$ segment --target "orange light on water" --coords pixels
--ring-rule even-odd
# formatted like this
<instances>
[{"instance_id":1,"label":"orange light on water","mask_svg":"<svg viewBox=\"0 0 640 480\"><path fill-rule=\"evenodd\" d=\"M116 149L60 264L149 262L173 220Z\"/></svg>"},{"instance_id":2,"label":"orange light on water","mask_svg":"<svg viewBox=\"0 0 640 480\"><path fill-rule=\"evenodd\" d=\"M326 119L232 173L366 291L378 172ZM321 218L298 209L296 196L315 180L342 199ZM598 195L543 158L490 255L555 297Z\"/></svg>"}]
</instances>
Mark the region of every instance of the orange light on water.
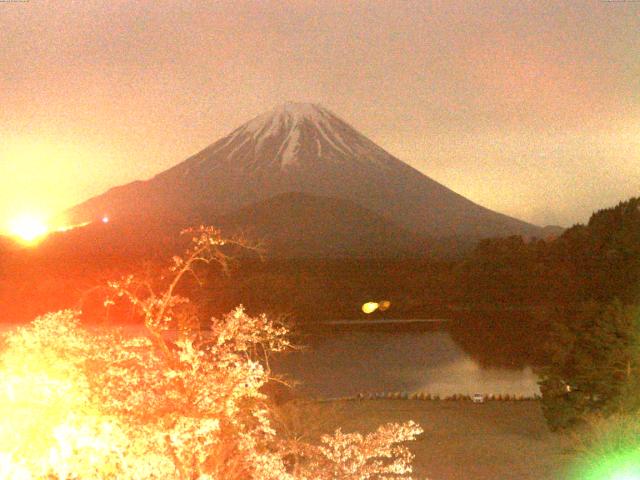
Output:
<instances>
[{"instance_id":1,"label":"orange light on water","mask_svg":"<svg viewBox=\"0 0 640 480\"><path fill-rule=\"evenodd\" d=\"M18 239L24 243L31 244L45 236L48 232L48 228L43 219L35 215L24 214L15 218L9 222L9 233L14 237Z\"/></svg>"}]
</instances>

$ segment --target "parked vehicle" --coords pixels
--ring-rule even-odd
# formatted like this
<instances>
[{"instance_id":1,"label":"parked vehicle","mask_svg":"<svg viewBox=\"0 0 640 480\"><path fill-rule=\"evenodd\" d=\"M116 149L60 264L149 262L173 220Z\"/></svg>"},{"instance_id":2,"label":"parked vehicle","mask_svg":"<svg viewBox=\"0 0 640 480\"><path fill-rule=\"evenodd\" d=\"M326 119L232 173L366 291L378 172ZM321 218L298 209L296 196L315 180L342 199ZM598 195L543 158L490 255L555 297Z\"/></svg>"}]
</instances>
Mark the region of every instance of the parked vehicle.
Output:
<instances>
[{"instance_id":1,"label":"parked vehicle","mask_svg":"<svg viewBox=\"0 0 640 480\"><path fill-rule=\"evenodd\" d=\"M471 398L473 403L484 403L485 401L485 397L483 394L477 393L475 394L473 394Z\"/></svg>"}]
</instances>

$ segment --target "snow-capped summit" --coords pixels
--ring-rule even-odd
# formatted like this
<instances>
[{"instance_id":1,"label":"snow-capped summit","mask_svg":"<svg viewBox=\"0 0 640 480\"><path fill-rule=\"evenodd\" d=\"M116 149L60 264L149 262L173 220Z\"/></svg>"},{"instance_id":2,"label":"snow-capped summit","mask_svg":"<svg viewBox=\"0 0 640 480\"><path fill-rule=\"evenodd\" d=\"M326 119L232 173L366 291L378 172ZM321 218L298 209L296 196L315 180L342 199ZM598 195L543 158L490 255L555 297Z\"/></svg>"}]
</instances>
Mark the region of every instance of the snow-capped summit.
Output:
<instances>
[{"instance_id":1,"label":"snow-capped summit","mask_svg":"<svg viewBox=\"0 0 640 480\"><path fill-rule=\"evenodd\" d=\"M266 143L275 138L282 140L281 147L274 159L283 168L297 163L300 159L298 152L301 146L311 140L316 147L316 154L322 157L322 146L333 148L347 155L353 154L348 146L342 141L338 132L340 128L340 120L327 110L315 104L289 102L258 116L233 133L244 136L245 141L251 141L245 136L250 133L255 144L255 150L259 150Z\"/></svg>"},{"instance_id":2,"label":"snow-capped summit","mask_svg":"<svg viewBox=\"0 0 640 480\"><path fill-rule=\"evenodd\" d=\"M383 153L381 149L328 110L316 104L290 102L279 106L254 118L205 150L207 155L198 155L199 159L194 163L209 163L212 157L224 150L227 160L237 166L242 165L250 169L285 169L291 166L320 161L339 162L366 158L374 162Z\"/></svg>"},{"instance_id":3,"label":"snow-capped summit","mask_svg":"<svg viewBox=\"0 0 640 480\"><path fill-rule=\"evenodd\" d=\"M187 160L145 182L137 182L113 189L74 208L69 212L72 219L77 222L98 218L108 212L111 218L143 214L154 216L168 215L181 218L197 218L203 214L224 214L287 192L297 192L352 201L412 231L431 236L465 236L480 237L511 234L536 235L540 228L484 208L462 197L391 155L324 107L307 103L286 103L256 117Z\"/></svg>"}]
</instances>

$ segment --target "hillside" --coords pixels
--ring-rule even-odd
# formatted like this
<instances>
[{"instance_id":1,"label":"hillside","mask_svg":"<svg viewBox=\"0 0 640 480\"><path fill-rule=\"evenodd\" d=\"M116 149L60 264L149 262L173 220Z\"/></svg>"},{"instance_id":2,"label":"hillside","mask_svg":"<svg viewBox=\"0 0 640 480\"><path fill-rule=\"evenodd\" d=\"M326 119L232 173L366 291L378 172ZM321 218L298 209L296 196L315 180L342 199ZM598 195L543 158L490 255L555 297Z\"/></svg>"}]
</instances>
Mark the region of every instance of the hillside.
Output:
<instances>
[{"instance_id":1,"label":"hillside","mask_svg":"<svg viewBox=\"0 0 640 480\"><path fill-rule=\"evenodd\" d=\"M222 216L214 222L230 235L241 233L260 241L268 257L318 257L325 258L348 257L372 257L421 256L426 254L426 242L417 235L407 231L385 218L350 201L309 195L300 193L286 193L244 208L232 214Z\"/></svg>"}]
</instances>

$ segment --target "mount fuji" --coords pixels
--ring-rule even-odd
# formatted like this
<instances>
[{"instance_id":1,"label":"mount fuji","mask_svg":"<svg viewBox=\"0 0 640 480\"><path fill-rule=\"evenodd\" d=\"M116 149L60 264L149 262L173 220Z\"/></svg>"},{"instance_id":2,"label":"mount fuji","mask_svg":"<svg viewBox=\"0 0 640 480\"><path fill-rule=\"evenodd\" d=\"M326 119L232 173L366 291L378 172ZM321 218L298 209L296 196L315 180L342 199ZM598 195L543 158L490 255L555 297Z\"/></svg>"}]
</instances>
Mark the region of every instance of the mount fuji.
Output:
<instances>
[{"instance_id":1,"label":"mount fuji","mask_svg":"<svg viewBox=\"0 0 640 480\"><path fill-rule=\"evenodd\" d=\"M347 202L353 214L355 205L360 215L350 215L348 222L357 223L368 216L388 225L375 231L389 233L389 225L395 225L400 231L421 237L440 238L450 237L479 238L518 234L528 236L543 235L541 228L485 208L456 193L391 155L327 109L317 105L302 103L287 103L255 118L188 159L148 180L135 182L115 188L70 209L66 214L72 223L90 222L107 215L114 219L165 219L186 224L217 218L230 219L236 211L256 222L255 214L247 217L246 210L261 204L255 211L265 211L265 202L278 197L294 203L302 198L314 198L314 213L325 198L331 200L333 222L342 222L336 202ZM286 216L292 208L284 208L281 200L275 202ZM279 222L273 217L269 228L278 228Z\"/></svg>"}]
</instances>

